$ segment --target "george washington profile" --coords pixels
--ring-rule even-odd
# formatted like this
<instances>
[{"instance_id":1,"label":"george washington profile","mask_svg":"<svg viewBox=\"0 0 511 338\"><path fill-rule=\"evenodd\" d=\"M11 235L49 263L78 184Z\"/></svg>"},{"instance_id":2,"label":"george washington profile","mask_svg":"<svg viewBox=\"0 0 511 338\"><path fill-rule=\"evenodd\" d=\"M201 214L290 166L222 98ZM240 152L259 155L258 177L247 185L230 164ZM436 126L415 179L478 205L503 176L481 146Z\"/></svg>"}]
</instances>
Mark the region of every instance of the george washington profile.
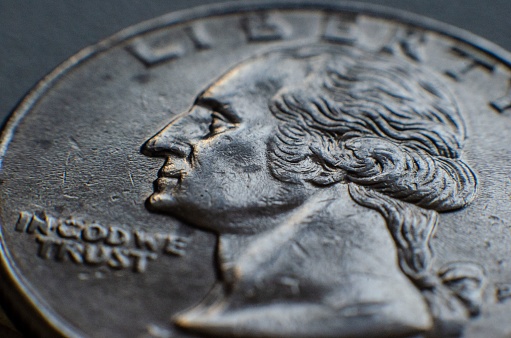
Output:
<instances>
[{"instance_id":1,"label":"george washington profile","mask_svg":"<svg viewBox=\"0 0 511 338\"><path fill-rule=\"evenodd\" d=\"M192 108L179 116L144 145L144 154L166 158L148 205L151 210L171 214L194 226L218 233L218 283L201 303L175 317L174 322L182 328L207 335L233 337L406 337L435 332L442 335L455 332L461 323L477 312L484 281L482 270L476 264L456 262L438 269L433 263L430 240L439 220L439 213L465 208L475 197L477 185L476 175L461 158L466 129L459 108L446 86L430 72L396 56L362 51L352 47L313 45L268 52L237 65L198 96Z\"/></svg>"}]
</instances>

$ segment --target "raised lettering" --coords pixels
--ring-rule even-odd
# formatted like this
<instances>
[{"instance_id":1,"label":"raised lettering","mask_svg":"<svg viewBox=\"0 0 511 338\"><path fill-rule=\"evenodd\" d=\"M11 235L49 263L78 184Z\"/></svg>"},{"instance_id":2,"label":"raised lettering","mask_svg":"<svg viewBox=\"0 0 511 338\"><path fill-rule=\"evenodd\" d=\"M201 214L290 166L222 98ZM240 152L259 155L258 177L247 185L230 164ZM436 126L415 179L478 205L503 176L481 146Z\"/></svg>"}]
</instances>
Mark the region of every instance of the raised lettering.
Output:
<instances>
[{"instance_id":1,"label":"raised lettering","mask_svg":"<svg viewBox=\"0 0 511 338\"><path fill-rule=\"evenodd\" d=\"M181 44L169 43L163 46L152 46L147 43L144 38L139 38L127 49L135 56L147 66L152 66L156 64L175 59L185 54L185 47Z\"/></svg>"},{"instance_id":2,"label":"raised lettering","mask_svg":"<svg viewBox=\"0 0 511 338\"><path fill-rule=\"evenodd\" d=\"M93 265L100 265L105 263L110 258L112 250L111 248L102 245L86 244L84 250L84 260L86 264Z\"/></svg>"},{"instance_id":3,"label":"raised lettering","mask_svg":"<svg viewBox=\"0 0 511 338\"><path fill-rule=\"evenodd\" d=\"M323 36L321 37L326 41L344 44L353 44L356 40L354 32L354 27L356 27L357 18L357 14L333 14L327 16L325 20Z\"/></svg>"},{"instance_id":4,"label":"raised lettering","mask_svg":"<svg viewBox=\"0 0 511 338\"><path fill-rule=\"evenodd\" d=\"M82 229L84 225L81 223L77 222L74 220L67 220L64 222L62 222L58 225L57 230L57 234L61 237L67 239L78 239L80 236Z\"/></svg>"},{"instance_id":5,"label":"raised lettering","mask_svg":"<svg viewBox=\"0 0 511 338\"><path fill-rule=\"evenodd\" d=\"M18 232L25 232L32 219L32 214L31 214L27 212L20 212L20 214L18 220L16 224L15 229Z\"/></svg>"},{"instance_id":6,"label":"raised lettering","mask_svg":"<svg viewBox=\"0 0 511 338\"><path fill-rule=\"evenodd\" d=\"M120 248L113 248L111 258L108 262L108 264L111 268L116 269L125 269L130 267L131 263L130 258L123 252L124 250Z\"/></svg>"},{"instance_id":7,"label":"raised lettering","mask_svg":"<svg viewBox=\"0 0 511 338\"><path fill-rule=\"evenodd\" d=\"M108 236L105 241L106 244L114 246L118 246L127 244L130 240L131 238L130 233L125 230L118 227L110 227L108 232Z\"/></svg>"},{"instance_id":8,"label":"raised lettering","mask_svg":"<svg viewBox=\"0 0 511 338\"><path fill-rule=\"evenodd\" d=\"M457 81L461 81L466 74L475 69L482 69L492 73L495 68L495 62L488 57L484 55L479 52L473 51L466 49L462 49L458 47L452 47L452 52L463 60L463 61L457 69L448 70L444 73L452 78Z\"/></svg>"},{"instance_id":9,"label":"raised lettering","mask_svg":"<svg viewBox=\"0 0 511 338\"><path fill-rule=\"evenodd\" d=\"M176 236L168 235L166 241L165 250L164 248L165 253L178 256L184 256L186 252L186 249L189 243L190 239L188 238Z\"/></svg>"},{"instance_id":10,"label":"raised lettering","mask_svg":"<svg viewBox=\"0 0 511 338\"><path fill-rule=\"evenodd\" d=\"M83 239L88 242L97 242L103 240L107 237L108 233L107 229L101 225L96 223L95 223L87 225L84 229L83 228L82 235Z\"/></svg>"},{"instance_id":11,"label":"raised lettering","mask_svg":"<svg viewBox=\"0 0 511 338\"><path fill-rule=\"evenodd\" d=\"M36 215L33 215L30 223L26 231L28 233L33 233L37 230L42 234L48 235L52 229L50 229L50 223L46 221L46 216L44 216L44 220Z\"/></svg>"},{"instance_id":12,"label":"raised lettering","mask_svg":"<svg viewBox=\"0 0 511 338\"><path fill-rule=\"evenodd\" d=\"M134 271L137 272L141 273L145 272L147 268L148 260L155 260L157 257L157 255L153 253L143 251L134 249L129 249L126 254L134 258L134 262L133 267Z\"/></svg>"},{"instance_id":13,"label":"raised lettering","mask_svg":"<svg viewBox=\"0 0 511 338\"><path fill-rule=\"evenodd\" d=\"M406 56L415 61L421 61L424 59L424 55L423 46L426 41L426 36L423 31L418 31L414 29L397 29L397 30L392 39L382 48L382 52L391 54L395 54L399 51Z\"/></svg>"},{"instance_id":14,"label":"raised lettering","mask_svg":"<svg viewBox=\"0 0 511 338\"><path fill-rule=\"evenodd\" d=\"M53 255L55 251L59 249L62 244L62 240L40 235L36 235L36 241L40 244L39 249L38 255L42 258L45 259L50 259Z\"/></svg>"},{"instance_id":15,"label":"raised lettering","mask_svg":"<svg viewBox=\"0 0 511 338\"><path fill-rule=\"evenodd\" d=\"M243 19L242 24L247 36L248 41L256 42L261 41L281 40L288 36L290 32L290 27L283 19L276 15L263 12L254 14L248 16Z\"/></svg>"},{"instance_id":16,"label":"raised lettering","mask_svg":"<svg viewBox=\"0 0 511 338\"><path fill-rule=\"evenodd\" d=\"M196 50L205 50L211 48L212 42L210 37L207 32L206 28L204 24L197 24L193 26L189 26L185 28L185 32L193 43Z\"/></svg>"},{"instance_id":17,"label":"raised lettering","mask_svg":"<svg viewBox=\"0 0 511 338\"><path fill-rule=\"evenodd\" d=\"M75 242L69 241L63 241L58 251L57 255L57 259L61 261L65 261L69 259L75 263L82 264L83 262L84 245Z\"/></svg>"},{"instance_id":18,"label":"raised lettering","mask_svg":"<svg viewBox=\"0 0 511 338\"><path fill-rule=\"evenodd\" d=\"M151 251L156 252L160 250L164 246L165 238L159 234L149 234L145 232L141 231L135 231L135 241L138 248L143 249L147 249Z\"/></svg>"},{"instance_id":19,"label":"raised lettering","mask_svg":"<svg viewBox=\"0 0 511 338\"><path fill-rule=\"evenodd\" d=\"M135 272L146 272L149 261L158 258L157 252L169 255L184 256L191 238L183 237L173 233L148 233L136 230L131 232L117 226L106 227L96 222L87 222L76 218L59 219L49 216L44 213L37 213L21 212L15 226L16 231L34 234L39 245L38 256L44 259L50 259L63 262L70 261L77 264L85 264L91 266L105 266L115 269L131 269Z\"/></svg>"},{"instance_id":20,"label":"raised lettering","mask_svg":"<svg viewBox=\"0 0 511 338\"><path fill-rule=\"evenodd\" d=\"M187 41L181 41L177 42L171 39L160 40L151 43L148 38L141 37L136 39L127 49L137 58L149 67L184 56L188 52ZM212 42L204 26L200 24L186 27L184 30L185 34L192 43L195 50L205 50L211 48Z\"/></svg>"}]
</instances>

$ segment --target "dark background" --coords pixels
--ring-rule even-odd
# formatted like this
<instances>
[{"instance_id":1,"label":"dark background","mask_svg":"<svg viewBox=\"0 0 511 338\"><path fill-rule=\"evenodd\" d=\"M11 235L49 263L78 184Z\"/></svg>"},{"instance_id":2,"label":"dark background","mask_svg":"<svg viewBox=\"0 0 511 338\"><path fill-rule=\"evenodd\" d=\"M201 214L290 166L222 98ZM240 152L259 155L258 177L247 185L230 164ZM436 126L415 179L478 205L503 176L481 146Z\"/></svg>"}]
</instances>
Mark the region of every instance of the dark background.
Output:
<instances>
[{"instance_id":1,"label":"dark background","mask_svg":"<svg viewBox=\"0 0 511 338\"><path fill-rule=\"evenodd\" d=\"M130 25L173 11L205 4L224 2L216 0L84 0L80 1L24 0L0 0L0 124L15 107L18 101L46 74L83 48L99 41ZM402 9L432 18L467 30L496 43L505 49L511 50L511 1L507 0L366 0L360 2L368 2ZM0 328L0 334L9 334Z\"/></svg>"}]
</instances>

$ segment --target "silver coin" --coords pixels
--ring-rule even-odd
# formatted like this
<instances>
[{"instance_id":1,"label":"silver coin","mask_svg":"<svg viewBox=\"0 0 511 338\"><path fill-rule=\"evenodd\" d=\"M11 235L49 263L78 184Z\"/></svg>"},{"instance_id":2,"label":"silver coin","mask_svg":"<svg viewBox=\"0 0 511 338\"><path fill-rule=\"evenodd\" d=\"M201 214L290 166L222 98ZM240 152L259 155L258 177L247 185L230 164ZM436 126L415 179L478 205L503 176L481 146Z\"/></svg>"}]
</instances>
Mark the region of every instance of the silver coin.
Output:
<instances>
[{"instance_id":1,"label":"silver coin","mask_svg":"<svg viewBox=\"0 0 511 338\"><path fill-rule=\"evenodd\" d=\"M505 337L511 334L509 316L511 292L509 211L511 182L509 175L511 126L510 55L502 49L469 34L429 20L364 5L290 1L221 5L165 16L129 29L76 55L48 76L18 107L3 132L0 181L1 267L3 300L29 333L41 336L170 337L218 336L227 337Z\"/></svg>"}]
</instances>

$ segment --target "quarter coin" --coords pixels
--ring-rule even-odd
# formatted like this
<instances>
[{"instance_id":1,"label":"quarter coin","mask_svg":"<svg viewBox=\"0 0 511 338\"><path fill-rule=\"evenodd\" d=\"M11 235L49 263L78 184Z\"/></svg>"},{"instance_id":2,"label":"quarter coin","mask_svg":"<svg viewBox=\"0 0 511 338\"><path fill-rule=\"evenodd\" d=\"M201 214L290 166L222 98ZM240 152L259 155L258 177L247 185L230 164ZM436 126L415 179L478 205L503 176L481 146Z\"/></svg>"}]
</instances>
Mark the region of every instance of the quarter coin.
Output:
<instances>
[{"instance_id":1,"label":"quarter coin","mask_svg":"<svg viewBox=\"0 0 511 338\"><path fill-rule=\"evenodd\" d=\"M0 283L3 301L28 335L56 337L507 337L511 335L510 181L511 145L511 53L471 34L422 17L371 5L299 0L232 3L174 13L131 27L77 54L45 78L19 105L2 132L0 150Z\"/></svg>"}]
</instances>

